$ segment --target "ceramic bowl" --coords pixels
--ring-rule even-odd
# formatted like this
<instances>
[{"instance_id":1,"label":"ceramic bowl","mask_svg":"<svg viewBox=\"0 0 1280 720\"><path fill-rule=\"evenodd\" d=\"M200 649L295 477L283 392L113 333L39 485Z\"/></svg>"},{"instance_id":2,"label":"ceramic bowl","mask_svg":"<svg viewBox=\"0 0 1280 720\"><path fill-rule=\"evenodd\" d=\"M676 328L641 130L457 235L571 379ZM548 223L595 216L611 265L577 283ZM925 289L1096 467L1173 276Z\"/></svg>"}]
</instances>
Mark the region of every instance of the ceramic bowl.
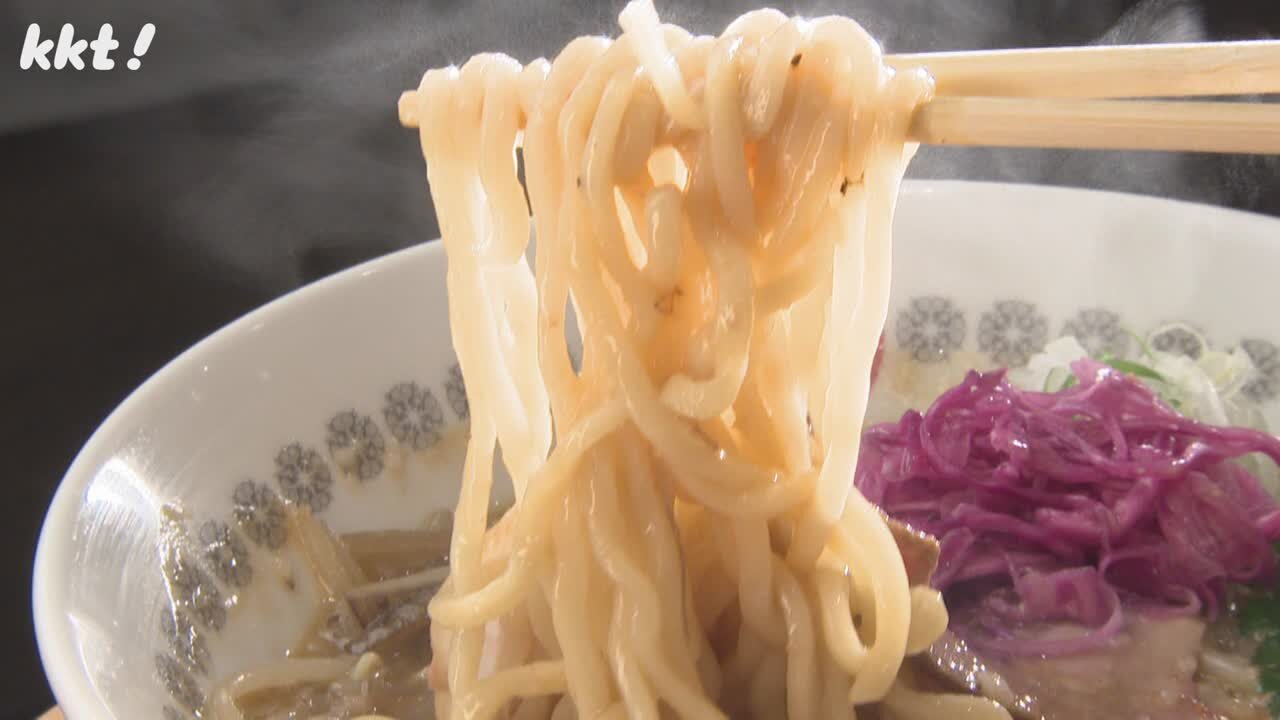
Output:
<instances>
[{"instance_id":1,"label":"ceramic bowl","mask_svg":"<svg viewBox=\"0 0 1280 720\"><path fill-rule=\"evenodd\" d=\"M302 631L314 596L283 520L284 503L306 505L337 531L417 526L455 501L469 406L451 346L444 285L445 258L439 243L427 243L338 274L267 305L214 334L166 366L123 403L90 439L63 479L43 528L36 561L34 605L40 652L55 695L71 720L181 719L195 717L211 687L239 671L278 657ZM1248 389L1276 427L1280 378L1280 327L1270 313L1280 305L1280 220L1203 206L1133 196L1054 188L947 182L913 182L904 187L896 228L893 297L886 337L891 356L929 368L963 356L962 365L1017 365L1057 335L1073 333L1091 350L1123 351L1137 336L1165 349L1200 353L1200 336L1214 347L1243 347L1262 372Z\"/></svg>"}]
</instances>

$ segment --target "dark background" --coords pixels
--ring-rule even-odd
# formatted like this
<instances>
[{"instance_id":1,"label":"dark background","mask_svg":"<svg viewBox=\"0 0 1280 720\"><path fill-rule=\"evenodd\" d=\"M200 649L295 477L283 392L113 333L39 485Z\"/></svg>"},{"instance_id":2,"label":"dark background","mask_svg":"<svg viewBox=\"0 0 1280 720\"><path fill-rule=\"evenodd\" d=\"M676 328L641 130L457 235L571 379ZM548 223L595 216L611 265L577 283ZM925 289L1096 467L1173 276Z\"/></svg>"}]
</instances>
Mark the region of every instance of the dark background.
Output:
<instances>
[{"instance_id":1,"label":"dark background","mask_svg":"<svg viewBox=\"0 0 1280 720\"><path fill-rule=\"evenodd\" d=\"M0 676L0 717L29 719L52 703L35 655L29 604L32 551L45 505L76 450L117 403L166 361L216 328L276 296L359 261L436 236L415 135L398 127L394 103L427 67L461 61L474 52L501 48L523 60L553 53L575 34L612 32L620 2L459 0L0 0L0 316L0 448L7 496L0 569L11 582L0 617L0 644L9 667ZM859 19L891 52L1121 42L1159 42L1272 37L1280 32L1280 1L1227 0L794 0L783 9L810 15L841 12ZM1280 162L1267 158L1108 153L925 149L912 167L911 176L995 179L1097 187L1184 198L1280 215ZM79 37L95 37L100 23L112 22L121 45L113 72L18 70L18 60L27 25L35 21L49 37L65 22L75 22ZM715 33L752 3L742 0L658 1L665 18ZM125 69L138 30L145 21L157 24L156 38L137 72Z\"/></svg>"}]
</instances>

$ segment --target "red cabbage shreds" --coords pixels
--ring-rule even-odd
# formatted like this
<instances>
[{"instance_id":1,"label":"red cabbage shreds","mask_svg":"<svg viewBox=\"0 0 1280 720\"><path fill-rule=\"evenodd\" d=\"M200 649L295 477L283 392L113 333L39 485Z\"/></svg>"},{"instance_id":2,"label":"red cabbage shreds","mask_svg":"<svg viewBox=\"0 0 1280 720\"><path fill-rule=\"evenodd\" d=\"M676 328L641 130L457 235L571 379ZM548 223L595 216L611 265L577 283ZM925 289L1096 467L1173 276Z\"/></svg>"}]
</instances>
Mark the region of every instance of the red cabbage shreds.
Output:
<instances>
[{"instance_id":1,"label":"red cabbage shreds","mask_svg":"<svg viewBox=\"0 0 1280 720\"><path fill-rule=\"evenodd\" d=\"M1229 459L1260 451L1280 463L1280 439L1252 429L1215 427L1189 420L1167 407L1140 381L1087 358L1072 365L1078 383L1056 393L1027 392L1012 387L1001 372L970 372L962 384L944 393L925 413L907 412L899 422L871 427L865 434L855 482L864 495L892 516L939 538L940 560L932 581L954 610L952 627L975 646L1015 654L1056 655L1104 646L1123 627L1125 612L1155 615L1216 614L1228 584L1273 582L1277 567L1270 543L1280 537L1280 509L1253 475ZM1034 628L1075 623L1088 631L1069 638L1037 635Z\"/></svg>"}]
</instances>

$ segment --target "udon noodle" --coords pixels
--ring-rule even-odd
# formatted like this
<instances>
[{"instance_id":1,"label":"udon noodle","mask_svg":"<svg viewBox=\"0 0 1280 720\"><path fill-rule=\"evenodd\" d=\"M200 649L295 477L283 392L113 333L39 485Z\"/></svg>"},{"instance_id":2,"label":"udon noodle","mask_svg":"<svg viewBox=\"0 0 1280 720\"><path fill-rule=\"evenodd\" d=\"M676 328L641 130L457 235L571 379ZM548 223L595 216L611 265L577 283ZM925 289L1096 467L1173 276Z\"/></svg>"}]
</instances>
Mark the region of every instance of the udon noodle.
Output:
<instances>
[{"instance_id":1,"label":"udon noodle","mask_svg":"<svg viewBox=\"0 0 1280 720\"><path fill-rule=\"evenodd\" d=\"M893 213L900 182L914 148L905 141L909 119L932 90L927 75L891 72L871 36L847 18L792 19L770 9L748 13L717 37L697 36L659 21L649 0L636 0L622 12L620 39L578 38L553 59L522 64L500 53L475 56L462 67L431 70L400 103L401 121L418 127L445 250L452 339L469 391L472 425L445 584L430 604L440 718L855 717L857 705L894 718L965 712L967 717L1008 717L987 700L925 691L903 667L904 658L927 647L947 625L941 597L925 584L912 585L887 520L851 486L876 345L888 308ZM513 482L516 504L497 526L485 526L498 456ZM582 332L582 356L575 368L566 334L571 309ZM531 228L537 244L532 268L526 258Z\"/></svg>"}]
</instances>

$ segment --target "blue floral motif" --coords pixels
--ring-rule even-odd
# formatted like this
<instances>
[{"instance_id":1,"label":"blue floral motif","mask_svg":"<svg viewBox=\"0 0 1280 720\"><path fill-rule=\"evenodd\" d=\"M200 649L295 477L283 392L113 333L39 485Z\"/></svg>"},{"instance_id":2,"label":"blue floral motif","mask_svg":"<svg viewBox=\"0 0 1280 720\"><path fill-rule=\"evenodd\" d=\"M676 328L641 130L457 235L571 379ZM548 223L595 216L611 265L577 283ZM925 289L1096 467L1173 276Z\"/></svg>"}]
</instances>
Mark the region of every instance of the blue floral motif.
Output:
<instances>
[{"instance_id":1,"label":"blue floral motif","mask_svg":"<svg viewBox=\"0 0 1280 720\"><path fill-rule=\"evenodd\" d=\"M156 655L155 660L155 667L157 676L172 698L184 709L197 716L201 715L205 701L205 694L199 682L176 660L166 655Z\"/></svg>"},{"instance_id":2,"label":"blue floral motif","mask_svg":"<svg viewBox=\"0 0 1280 720\"><path fill-rule=\"evenodd\" d=\"M211 519L200 526L198 537L204 551L206 563L213 569L219 580L228 585L238 588L244 588L252 581L253 573L246 545L227 523Z\"/></svg>"},{"instance_id":3,"label":"blue floral motif","mask_svg":"<svg viewBox=\"0 0 1280 720\"><path fill-rule=\"evenodd\" d=\"M1147 341L1152 349L1166 353L1185 356L1194 359L1198 359L1206 348L1202 335L1188 326L1179 323L1165 326L1154 331L1149 335Z\"/></svg>"},{"instance_id":4,"label":"blue floral motif","mask_svg":"<svg viewBox=\"0 0 1280 720\"><path fill-rule=\"evenodd\" d=\"M166 543L162 571L167 583L173 605L187 612L206 628L215 631L221 630L226 621L226 604L221 592L211 577L199 566L178 541Z\"/></svg>"},{"instance_id":5,"label":"blue floral motif","mask_svg":"<svg viewBox=\"0 0 1280 720\"><path fill-rule=\"evenodd\" d=\"M1242 341L1240 346L1252 361L1257 371L1257 376L1244 386L1243 391L1250 399L1260 403L1274 399L1280 389L1280 351L1275 344L1262 339L1250 338Z\"/></svg>"},{"instance_id":6,"label":"blue floral motif","mask_svg":"<svg viewBox=\"0 0 1280 720\"><path fill-rule=\"evenodd\" d=\"M284 503L267 485L246 480L237 485L233 494L233 516L242 531L256 544L270 550L276 550L284 545L288 537Z\"/></svg>"},{"instance_id":7,"label":"blue floral motif","mask_svg":"<svg viewBox=\"0 0 1280 720\"><path fill-rule=\"evenodd\" d=\"M450 367L449 376L445 383L446 398L458 419L465 421L469 419L469 404L462 372L460 366L456 363Z\"/></svg>"},{"instance_id":8,"label":"blue floral motif","mask_svg":"<svg viewBox=\"0 0 1280 720\"><path fill-rule=\"evenodd\" d=\"M330 452L339 466L348 471L361 481L368 481L377 477L383 470L385 463L385 443L381 431L373 420L352 410L337 413L327 424L328 435L327 442Z\"/></svg>"},{"instance_id":9,"label":"blue floral motif","mask_svg":"<svg viewBox=\"0 0 1280 720\"><path fill-rule=\"evenodd\" d=\"M964 316L949 299L935 296L915 297L898 315L896 325L896 335L899 346L906 351L918 362L937 362L943 360L952 352L960 348L963 343L966 332L966 322Z\"/></svg>"},{"instance_id":10,"label":"blue floral motif","mask_svg":"<svg viewBox=\"0 0 1280 720\"><path fill-rule=\"evenodd\" d=\"M411 382L399 383L386 393L384 411L384 417L392 435L400 443L415 450L425 450L439 442L444 421L443 409L431 391Z\"/></svg>"},{"instance_id":11,"label":"blue floral motif","mask_svg":"<svg viewBox=\"0 0 1280 720\"><path fill-rule=\"evenodd\" d=\"M210 661L210 653L206 642L201 632L182 610L171 606L160 614L160 629L176 659L192 671L202 675L207 674Z\"/></svg>"},{"instance_id":12,"label":"blue floral motif","mask_svg":"<svg viewBox=\"0 0 1280 720\"><path fill-rule=\"evenodd\" d=\"M333 481L331 471L318 452L313 449L304 447L299 443L293 443L283 448L277 455L275 476L285 499L297 505L309 507L313 513L323 512L332 501L332 487Z\"/></svg>"},{"instance_id":13,"label":"blue floral motif","mask_svg":"<svg viewBox=\"0 0 1280 720\"><path fill-rule=\"evenodd\" d=\"M995 362L1006 367L1017 367L1025 364L1030 357L1044 348L1048 337L1048 320L1031 303L1019 300L1005 300L996 303L992 309L982 314L978 328L978 349L990 355Z\"/></svg>"},{"instance_id":14,"label":"blue floral motif","mask_svg":"<svg viewBox=\"0 0 1280 720\"><path fill-rule=\"evenodd\" d=\"M1127 355L1131 342L1130 334L1125 330L1118 313L1102 308L1088 308L1080 311L1063 325L1062 336L1073 336L1092 356L1097 357L1107 354L1122 357Z\"/></svg>"}]
</instances>

